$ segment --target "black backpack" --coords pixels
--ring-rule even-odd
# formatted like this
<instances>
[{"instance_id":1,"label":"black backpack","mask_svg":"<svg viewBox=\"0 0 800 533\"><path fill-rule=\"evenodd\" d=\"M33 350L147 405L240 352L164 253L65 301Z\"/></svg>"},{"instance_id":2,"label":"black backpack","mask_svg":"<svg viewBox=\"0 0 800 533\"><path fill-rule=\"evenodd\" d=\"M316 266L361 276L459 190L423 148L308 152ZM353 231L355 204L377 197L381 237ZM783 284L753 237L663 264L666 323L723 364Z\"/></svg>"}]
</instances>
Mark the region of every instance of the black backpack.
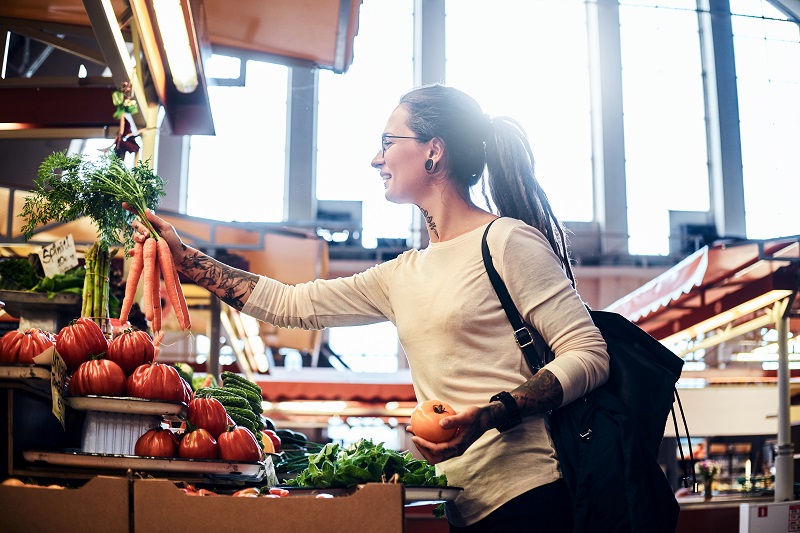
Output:
<instances>
[{"instance_id":1,"label":"black backpack","mask_svg":"<svg viewBox=\"0 0 800 533\"><path fill-rule=\"evenodd\" d=\"M575 532L672 533L676 530L680 508L669 482L656 459L670 411L678 427L672 405L677 396L675 385L680 376L684 361L643 330L619 314L590 310L591 317L606 341L610 360L610 374L607 382L585 396L551 412L550 430L563 475L571 494ZM552 358L552 353L538 332L522 319L492 262L486 239L490 224L483 236L482 250L485 267L513 328L516 339L534 373Z\"/></svg>"}]
</instances>

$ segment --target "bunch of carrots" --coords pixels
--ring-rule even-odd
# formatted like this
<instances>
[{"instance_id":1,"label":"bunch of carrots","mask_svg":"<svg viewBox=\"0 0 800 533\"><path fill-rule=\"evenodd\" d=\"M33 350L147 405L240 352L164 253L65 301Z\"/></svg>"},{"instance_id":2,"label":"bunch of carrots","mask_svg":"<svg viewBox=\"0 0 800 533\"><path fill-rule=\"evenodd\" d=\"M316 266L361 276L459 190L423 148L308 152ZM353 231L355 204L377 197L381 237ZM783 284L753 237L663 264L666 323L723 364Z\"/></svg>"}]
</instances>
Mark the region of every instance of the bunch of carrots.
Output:
<instances>
[{"instance_id":1,"label":"bunch of carrots","mask_svg":"<svg viewBox=\"0 0 800 533\"><path fill-rule=\"evenodd\" d=\"M159 339L162 335L161 278L164 282L163 285L166 296L175 311L179 327L183 330L191 329L191 323L186 302L175 265L167 242L151 229L151 234L144 243L136 242L131 252L132 262L130 267L120 314L120 320L123 324L127 321L140 281L143 286L143 310L146 318L150 323L154 335Z\"/></svg>"}]
</instances>

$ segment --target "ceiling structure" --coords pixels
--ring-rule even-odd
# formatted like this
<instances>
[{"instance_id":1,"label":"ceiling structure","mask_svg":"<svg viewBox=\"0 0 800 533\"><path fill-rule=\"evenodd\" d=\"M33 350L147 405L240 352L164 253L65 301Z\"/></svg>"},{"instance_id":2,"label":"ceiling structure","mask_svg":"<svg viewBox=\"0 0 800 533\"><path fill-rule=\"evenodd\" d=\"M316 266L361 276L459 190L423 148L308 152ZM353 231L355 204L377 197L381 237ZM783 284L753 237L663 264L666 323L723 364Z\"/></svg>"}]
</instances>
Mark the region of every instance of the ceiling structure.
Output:
<instances>
[{"instance_id":1,"label":"ceiling structure","mask_svg":"<svg viewBox=\"0 0 800 533\"><path fill-rule=\"evenodd\" d=\"M153 4L148 0L5 0L0 5L0 56L2 67L0 83L0 138L80 138L109 136L108 130L117 127L110 95L125 82L131 82L140 110L133 117L138 128L152 129L156 124L159 105L166 110L174 134L213 134L213 126L204 77L197 90L189 94L165 91L159 82L158 55L147 54L145 32L141 30L137 9ZM231 50L273 62L345 72L353 61L353 42L357 33L361 0L269 0L243 0L233 5L226 0L183 0L184 9L194 28L197 43L195 57L202 78L204 61L212 51ZM141 64L134 74L129 67L138 59ZM79 78L78 71L81 66L85 69L85 77Z\"/></svg>"}]
</instances>

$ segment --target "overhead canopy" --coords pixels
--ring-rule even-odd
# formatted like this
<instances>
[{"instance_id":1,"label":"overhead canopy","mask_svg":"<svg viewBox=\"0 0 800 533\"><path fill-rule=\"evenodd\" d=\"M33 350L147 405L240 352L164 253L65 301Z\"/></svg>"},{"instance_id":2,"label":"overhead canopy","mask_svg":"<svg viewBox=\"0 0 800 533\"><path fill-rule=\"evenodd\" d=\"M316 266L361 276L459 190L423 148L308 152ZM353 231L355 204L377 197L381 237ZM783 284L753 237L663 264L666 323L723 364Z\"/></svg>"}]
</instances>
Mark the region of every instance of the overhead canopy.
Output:
<instances>
[{"instance_id":1,"label":"overhead canopy","mask_svg":"<svg viewBox=\"0 0 800 533\"><path fill-rule=\"evenodd\" d=\"M606 310L616 312L630 319L656 338L662 339L772 291L796 291L798 287L798 264L800 236L764 240L719 241L699 250L680 263L631 293L608 306Z\"/></svg>"}]
</instances>

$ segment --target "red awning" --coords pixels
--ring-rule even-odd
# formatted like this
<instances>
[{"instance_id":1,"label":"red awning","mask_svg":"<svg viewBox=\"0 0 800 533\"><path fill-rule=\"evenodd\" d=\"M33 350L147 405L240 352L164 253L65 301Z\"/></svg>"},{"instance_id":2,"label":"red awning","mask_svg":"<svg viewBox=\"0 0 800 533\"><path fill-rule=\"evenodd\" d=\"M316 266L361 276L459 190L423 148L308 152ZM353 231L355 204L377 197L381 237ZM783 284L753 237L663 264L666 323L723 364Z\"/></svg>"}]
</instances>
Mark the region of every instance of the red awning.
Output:
<instances>
[{"instance_id":1,"label":"red awning","mask_svg":"<svg viewBox=\"0 0 800 533\"><path fill-rule=\"evenodd\" d=\"M264 399L271 402L301 400L384 402L394 401L403 402L417 402L413 388L409 371L405 370L383 374L370 373L340 372L330 369L304 368L297 372L285 371L281 368L275 368L272 374L258 376L256 380L263 392Z\"/></svg>"},{"instance_id":2,"label":"red awning","mask_svg":"<svg viewBox=\"0 0 800 533\"><path fill-rule=\"evenodd\" d=\"M772 290L797 290L800 249L800 236L763 240L719 241L696 252L677 265L606 308L629 318L657 339L661 339Z\"/></svg>"}]
</instances>

